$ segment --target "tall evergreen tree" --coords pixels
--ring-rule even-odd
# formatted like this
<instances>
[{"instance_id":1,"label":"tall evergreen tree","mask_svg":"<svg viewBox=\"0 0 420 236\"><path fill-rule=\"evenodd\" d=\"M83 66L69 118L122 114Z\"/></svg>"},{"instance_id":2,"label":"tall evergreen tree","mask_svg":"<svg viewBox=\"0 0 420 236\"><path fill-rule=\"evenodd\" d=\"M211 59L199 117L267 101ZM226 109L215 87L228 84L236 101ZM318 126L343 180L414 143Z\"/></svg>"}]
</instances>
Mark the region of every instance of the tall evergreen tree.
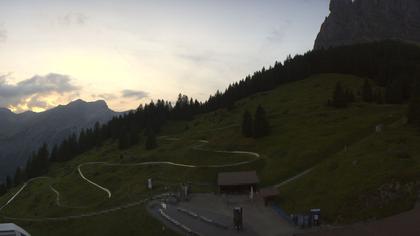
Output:
<instances>
[{"instance_id":1,"label":"tall evergreen tree","mask_svg":"<svg viewBox=\"0 0 420 236\"><path fill-rule=\"evenodd\" d=\"M58 146L56 145L55 144L51 152L50 157L50 161L53 162L58 160Z\"/></svg>"},{"instance_id":2,"label":"tall evergreen tree","mask_svg":"<svg viewBox=\"0 0 420 236\"><path fill-rule=\"evenodd\" d=\"M403 92L403 88L402 81L396 80L393 81L387 84L385 94L386 103L391 104L399 104L403 103L404 99Z\"/></svg>"},{"instance_id":3,"label":"tall evergreen tree","mask_svg":"<svg viewBox=\"0 0 420 236\"><path fill-rule=\"evenodd\" d=\"M371 85L368 79L365 79L362 89L361 93L363 101L367 102L369 103L373 101L373 90Z\"/></svg>"},{"instance_id":4,"label":"tall evergreen tree","mask_svg":"<svg viewBox=\"0 0 420 236\"><path fill-rule=\"evenodd\" d=\"M344 93L344 96L346 103L351 103L355 101L355 97L352 90L350 89L346 89Z\"/></svg>"},{"instance_id":5,"label":"tall evergreen tree","mask_svg":"<svg viewBox=\"0 0 420 236\"><path fill-rule=\"evenodd\" d=\"M373 95L374 93L373 98L374 102L378 104L384 104L385 100L384 102L384 97L382 92L381 89L375 89Z\"/></svg>"},{"instance_id":6,"label":"tall evergreen tree","mask_svg":"<svg viewBox=\"0 0 420 236\"><path fill-rule=\"evenodd\" d=\"M126 132L125 132L121 134L118 140L118 145L119 149L123 150L124 149L128 149L126 148L130 147L130 134Z\"/></svg>"},{"instance_id":7,"label":"tall evergreen tree","mask_svg":"<svg viewBox=\"0 0 420 236\"><path fill-rule=\"evenodd\" d=\"M28 160L25 168L25 173L28 179L33 178L35 174L34 174L32 162L34 161L31 161L35 158L35 154L33 152L31 156Z\"/></svg>"},{"instance_id":8,"label":"tall evergreen tree","mask_svg":"<svg viewBox=\"0 0 420 236\"><path fill-rule=\"evenodd\" d=\"M39 176L43 175L47 173L49 168L49 154L48 147L46 143L44 143L38 152L37 157L37 165L38 169L37 171Z\"/></svg>"},{"instance_id":9,"label":"tall evergreen tree","mask_svg":"<svg viewBox=\"0 0 420 236\"><path fill-rule=\"evenodd\" d=\"M138 132L136 130L132 130L129 135L130 135L130 146L132 146L138 144L140 140L139 137Z\"/></svg>"},{"instance_id":10,"label":"tall evergreen tree","mask_svg":"<svg viewBox=\"0 0 420 236\"><path fill-rule=\"evenodd\" d=\"M13 187L13 183L9 175L8 177L7 175L6 180L6 189L11 189L9 188Z\"/></svg>"},{"instance_id":11,"label":"tall evergreen tree","mask_svg":"<svg viewBox=\"0 0 420 236\"><path fill-rule=\"evenodd\" d=\"M38 152L32 154L32 157L28 160L26 168L27 175L25 175L29 178L32 178L37 177L43 175L47 173L49 168L49 153L47 144L44 143L39 149Z\"/></svg>"},{"instance_id":12,"label":"tall evergreen tree","mask_svg":"<svg viewBox=\"0 0 420 236\"><path fill-rule=\"evenodd\" d=\"M24 181L24 178L23 173L20 167L19 166L16 170L14 178L14 182L13 180L15 186L19 185L20 184Z\"/></svg>"},{"instance_id":13,"label":"tall evergreen tree","mask_svg":"<svg viewBox=\"0 0 420 236\"><path fill-rule=\"evenodd\" d=\"M253 135L253 120L251 115L249 111L247 110L243 113L242 124L242 133L244 137L252 137Z\"/></svg>"},{"instance_id":14,"label":"tall evergreen tree","mask_svg":"<svg viewBox=\"0 0 420 236\"><path fill-rule=\"evenodd\" d=\"M0 186L0 196L3 196L6 192L7 194L7 189L5 184L3 183L1 183Z\"/></svg>"},{"instance_id":15,"label":"tall evergreen tree","mask_svg":"<svg viewBox=\"0 0 420 236\"><path fill-rule=\"evenodd\" d=\"M157 147L157 143L155 134L153 130L154 129L149 128L146 132L145 134L146 136L145 146L146 150L150 150L155 148Z\"/></svg>"},{"instance_id":16,"label":"tall evergreen tree","mask_svg":"<svg viewBox=\"0 0 420 236\"><path fill-rule=\"evenodd\" d=\"M420 127L420 82L417 82L413 89L412 93L411 94L411 99L409 105L407 117L409 123Z\"/></svg>"},{"instance_id":17,"label":"tall evergreen tree","mask_svg":"<svg viewBox=\"0 0 420 236\"><path fill-rule=\"evenodd\" d=\"M257 138L265 136L269 134L270 130L269 122L268 122L265 111L261 105L259 105L256 110L254 120L254 125L253 134L255 138Z\"/></svg>"},{"instance_id":18,"label":"tall evergreen tree","mask_svg":"<svg viewBox=\"0 0 420 236\"><path fill-rule=\"evenodd\" d=\"M348 99L344 89L339 81L338 83L337 81L334 91L332 101L331 100L331 105L337 108L342 108L347 107L348 103Z\"/></svg>"}]
</instances>

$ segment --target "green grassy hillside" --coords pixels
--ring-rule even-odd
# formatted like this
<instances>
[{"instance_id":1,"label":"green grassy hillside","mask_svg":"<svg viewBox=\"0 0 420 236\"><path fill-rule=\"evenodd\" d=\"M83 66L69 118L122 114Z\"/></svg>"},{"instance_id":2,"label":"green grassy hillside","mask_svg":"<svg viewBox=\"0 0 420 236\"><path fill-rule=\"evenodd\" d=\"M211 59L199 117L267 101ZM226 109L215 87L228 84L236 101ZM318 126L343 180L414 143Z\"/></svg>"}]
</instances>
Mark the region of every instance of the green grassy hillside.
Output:
<instances>
[{"instance_id":1,"label":"green grassy hillside","mask_svg":"<svg viewBox=\"0 0 420 236\"><path fill-rule=\"evenodd\" d=\"M344 223L357 219L361 220L387 216L410 209L414 206L419 189L420 171L420 160L419 149L420 137L418 131L404 125L403 119L384 127L384 132L372 134L349 146L347 151L341 151L335 154L328 160L322 163L309 174L281 188L282 195L279 201L289 212L299 212L309 208L316 207L323 209L323 214L329 222Z\"/></svg>"},{"instance_id":2,"label":"green grassy hillside","mask_svg":"<svg viewBox=\"0 0 420 236\"><path fill-rule=\"evenodd\" d=\"M275 185L305 170L316 167L311 173L280 188L279 204L290 212L300 211L314 207L322 207L324 216L332 222L336 219L353 220L386 215L410 208L414 201L414 191L408 190L414 180L420 179L416 174L419 168L416 143L417 139L416 132L402 123L405 112L405 106L368 104L357 102L345 109L334 109L325 105L338 81L357 92L365 80L352 76L333 74L324 74L281 86L275 90L255 95L236 103L233 110L223 110L201 115L188 122L169 122L163 128L158 139L159 147L152 151L146 151L142 144L120 152L115 143L108 143L102 147L88 152L68 162L53 165L47 178L38 179L32 182L6 207L0 213L5 216L19 218L14 220L36 236L65 235L173 235L166 230L162 234L162 225L148 215L142 204L100 215L61 221L43 221L44 218L73 216L92 213L133 203L175 187L181 182L193 182L193 191L208 192L216 191L216 172L231 170L257 170L263 186ZM266 109L271 126L271 135L257 140L241 137L240 125L243 111L247 109L253 112L260 103ZM167 161L192 165L220 165L255 160L251 155L218 153L213 150L237 150L261 153L261 159L236 167L210 168L192 168L168 166L129 166L130 164L149 161ZM371 204L376 198L376 189L398 183L405 192L397 197L383 200L381 205ZM93 164L81 166L84 175L112 192L111 198L103 191L82 179L77 170L79 165L87 162L108 162L122 165ZM146 189L146 178L153 178L158 186L151 192ZM22 187L19 186L0 198L1 205ZM355 211L355 207L364 207L363 203L371 205L367 209L377 209L368 215L366 211ZM379 134L374 133L377 124L385 124L385 130ZM396 204L396 200L404 198L403 204ZM20 218L33 218L39 221L24 220ZM208 140L208 145L196 140ZM57 191L60 197L57 205ZM345 145L349 149L344 152Z\"/></svg>"}]
</instances>

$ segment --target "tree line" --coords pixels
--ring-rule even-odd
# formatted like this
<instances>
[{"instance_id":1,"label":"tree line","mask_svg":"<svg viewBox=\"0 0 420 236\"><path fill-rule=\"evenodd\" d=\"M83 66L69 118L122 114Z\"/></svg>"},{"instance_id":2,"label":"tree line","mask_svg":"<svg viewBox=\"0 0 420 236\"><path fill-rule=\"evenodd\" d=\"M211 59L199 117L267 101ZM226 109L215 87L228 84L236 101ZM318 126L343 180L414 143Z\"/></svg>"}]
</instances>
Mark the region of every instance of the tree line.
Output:
<instances>
[{"instance_id":1,"label":"tree line","mask_svg":"<svg viewBox=\"0 0 420 236\"><path fill-rule=\"evenodd\" d=\"M159 133L161 126L168 120L191 120L195 115L212 111L223 108L229 109L233 108L236 101L256 93L271 90L282 84L303 79L313 74L328 73L337 73L350 74L371 79L376 85L386 88L384 101L403 102L409 101L412 96L411 89L419 77L420 48L415 45L392 41L363 44L346 46L328 49L310 51L302 55L290 56L282 63L278 62L268 68L264 68L252 74L237 82L230 84L224 92L217 91L204 102L200 102L180 93L174 105L167 101L161 100L147 104L125 114L114 118L105 124L96 123L93 128L81 130L79 134L73 134L50 149L46 148L49 155L48 160L57 162L70 160L81 153L101 145L108 140L117 141L119 148L124 149L139 143L144 138L148 149L155 148L157 144L155 135ZM19 168L21 172L32 173L28 176L38 176L44 174L46 167L40 167L40 163L46 166L50 165L43 161L36 161L39 151L30 157L30 161L25 168ZM345 88L341 87L331 102L342 107L343 96L347 96L346 101L351 100L350 95ZM416 117L417 111L411 111L409 116ZM9 177L10 183L15 182ZM365 98L370 100L370 95ZM414 101L413 105L419 103Z\"/></svg>"},{"instance_id":2,"label":"tree line","mask_svg":"<svg viewBox=\"0 0 420 236\"><path fill-rule=\"evenodd\" d=\"M270 132L270 127L269 122L266 116L266 112L263 107L260 104L256 109L254 117L252 117L251 113L247 110L244 111L242 119L242 124L241 128L243 136L245 137L249 137L258 138L268 135Z\"/></svg>"}]
</instances>

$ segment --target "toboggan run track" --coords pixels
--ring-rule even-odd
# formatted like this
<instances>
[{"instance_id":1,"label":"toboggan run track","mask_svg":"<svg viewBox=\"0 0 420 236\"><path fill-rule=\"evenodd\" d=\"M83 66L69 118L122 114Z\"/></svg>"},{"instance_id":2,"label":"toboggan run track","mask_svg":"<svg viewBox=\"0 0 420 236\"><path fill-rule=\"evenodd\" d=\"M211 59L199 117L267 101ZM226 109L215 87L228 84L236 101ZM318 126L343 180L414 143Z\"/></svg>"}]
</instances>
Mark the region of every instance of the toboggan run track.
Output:
<instances>
[{"instance_id":1,"label":"toboggan run track","mask_svg":"<svg viewBox=\"0 0 420 236\"><path fill-rule=\"evenodd\" d=\"M90 184L98 188L106 193L108 198L112 197L111 191L105 187L98 184L85 176L82 171L82 166L93 165L118 166L124 167L135 166L144 166L163 165L190 168L219 168L240 166L254 162L261 158L259 153L244 151L211 150L202 148L203 145L208 144L208 140L198 140L199 144L191 148L197 150L217 153L236 154L249 155L253 157L251 160L238 162L229 164L215 165L193 165L178 163L167 161L144 162L128 164L100 162L88 162L78 165L77 170L81 178ZM103 210L76 215L57 217L31 218L25 218L9 217L4 215L0 215L2 218L10 220L30 221L34 222L51 221L59 221L75 219L100 215L113 212L124 209L140 205L149 200L150 199L144 199L139 201ZM23 184L23 185L4 205L0 207L0 212L6 207L32 182L41 179L51 179L48 177L38 177L29 180ZM56 196L56 205L60 207L73 208L79 208L77 207L71 207L63 206L60 202L60 192L50 185L50 189ZM177 138L169 138L164 136L160 138L172 141L180 140Z\"/></svg>"}]
</instances>

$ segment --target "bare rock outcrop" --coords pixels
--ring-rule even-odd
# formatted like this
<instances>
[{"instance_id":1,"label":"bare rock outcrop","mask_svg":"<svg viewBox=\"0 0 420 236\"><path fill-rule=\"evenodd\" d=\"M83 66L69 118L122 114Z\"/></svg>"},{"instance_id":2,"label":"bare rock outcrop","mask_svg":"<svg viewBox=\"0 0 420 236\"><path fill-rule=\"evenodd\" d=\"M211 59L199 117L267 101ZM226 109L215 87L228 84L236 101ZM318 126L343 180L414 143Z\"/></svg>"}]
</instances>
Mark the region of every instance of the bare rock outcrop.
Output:
<instances>
[{"instance_id":1,"label":"bare rock outcrop","mask_svg":"<svg viewBox=\"0 0 420 236\"><path fill-rule=\"evenodd\" d=\"M351 44L385 40L389 39L420 42L420 0L331 0L330 5L330 14L325 20L315 42L314 49L319 49Z\"/></svg>"}]
</instances>

